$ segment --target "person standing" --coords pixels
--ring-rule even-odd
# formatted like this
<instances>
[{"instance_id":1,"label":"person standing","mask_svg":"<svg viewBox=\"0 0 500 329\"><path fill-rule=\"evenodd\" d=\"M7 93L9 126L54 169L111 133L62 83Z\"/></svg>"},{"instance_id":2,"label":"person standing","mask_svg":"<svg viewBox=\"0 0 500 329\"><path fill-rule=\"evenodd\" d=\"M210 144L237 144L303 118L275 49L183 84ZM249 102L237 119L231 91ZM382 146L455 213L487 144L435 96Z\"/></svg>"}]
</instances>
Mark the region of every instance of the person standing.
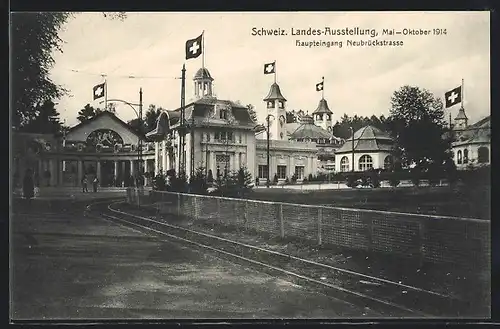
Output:
<instances>
[{"instance_id":1,"label":"person standing","mask_svg":"<svg viewBox=\"0 0 500 329\"><path fill-rule=\"evenodd\" d=\"M31 169L27 169L24 176L23 181L23 197L28 200L31 200L34 196L34 182L32 173Z\"/></svg>"},{"instance_id":2,"label":"person standing","mask_svg":"<svg viewBox=\"0 0 500 329\"><path fill-rule=\"evenodd\" d=\"M93 180L93 191L94 193L97 192L98 185L99 181L96 175Z\"/></svg>"},{"instance_id":3,"label":"person standing","mask_svg":"<svg viewBox=\"0 0 500 329\"><path fill-rule=\"evenodd\" d=\"M83 193L88 192L88 180L86 175L84 175L81 182L82 184L82 191Z\"/></svg>"}]
</instances>

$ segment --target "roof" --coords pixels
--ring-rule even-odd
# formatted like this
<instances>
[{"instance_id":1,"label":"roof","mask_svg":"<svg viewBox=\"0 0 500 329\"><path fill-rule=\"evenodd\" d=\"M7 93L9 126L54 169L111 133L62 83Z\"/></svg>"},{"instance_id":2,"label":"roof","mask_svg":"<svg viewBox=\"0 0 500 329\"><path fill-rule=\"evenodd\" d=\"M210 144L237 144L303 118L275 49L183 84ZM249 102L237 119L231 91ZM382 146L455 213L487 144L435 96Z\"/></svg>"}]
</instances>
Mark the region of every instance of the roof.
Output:
<instances>
[{"instance_id":1,"label":"roof","mask_svg":"<svg viewBox=\"0 0 500 329\"><path fill-rule=\"evenodd\" d=\"M334 113L329 109L327 101L323 98L319 101L319 103L317 109L312 113L315 114L320 114L324 113L331 114Z\"/></svg>"},{"instance_id":2,"label":"roof","mask_svg":"<svg viewBox=\"0 0 500 329\"><path fill-rule=\"evenodd\" d=\"M132 127L120 119L113 113L109 111L105 110L88 120L80 123L72 127L68 130L68 133L75 130L85 126L90 123L97 120L102 117L104 116L108 116L113 120L115 121L123 127L137 136L142 137L144 140L145 136L145 135L140 133L132 128Z\"/></svg>"},{"instance_id":3,"label":"roof","mask_svg":"<svg viewBox=\"0 0 500 329\"><path fill-rule=\"evenodd\" d=\"M236 121L244 125L255 125L247 107L243 105L230 100L217 99L216 97L203 97L190 103L185 106L185 120L189 120L193 118L206 118L210 116L210 113L216 105L225 105L231 108L231 112ZM171 126L179 122L181 110L182 109L178 108L173 111L169 111L170 125Z\"/></svg>"},{"instance_id":4,"label":"roof","mask_svg":"<svg viewBox=\"0 0 500 329\"><path fill-rule=\"evenodd\" d=\"M453 143L454 146L475 143L491 143L491 115L484 118L462 130L455 131L456 139Z\"/></svg>"},{"instance_id":5,"label":"roof","mask_svg":"<svg viewBox=\"0 0 500 329\"><path fill-rule=\"evenodd\" d=\"M168 131L170 128L170 124L171 120L169 116L171 112L167 111L161 111L156 121L155 129L154 129L146 134L146 137L151 138L155 138L164 136ZM180 117L180 112L179 115Z\"/></svg>"},{"instance_id":6,"label":"roof","mask_svg":"<svg viewBox=\"0 0 500 329\"><path fill-rule=\"evenodd\" d=\"M286 129L289 135L295 131L300 125L300 123L298 122L289 122L291 123L286 123Z\"/></svg>"},{"instance_id":7,"label":"roof","mask_svg":"<svg viewBox=\"0 0 500 329\"><path fill-rule=\"evenodd\" d=\"M313 117L306 115L301 118L301 123L299 127L289 135L291 139L327 139L331 138L331 134L327 131L320 127L315 125L313 122Z\"/></svg>"},{"instance_id":8,"label":"roof","mask_svg":"<svg viewBox=\"0 0 500 329\"><path fill-rule=\"evenodd\" d=\"M269 92L267 96L263 99L264 101L277 100L281 100L286 101L286 100L282 94L279 86L276 82L272 84Z\"/></svg>"},{"instance_id":9,"label":"roof","mask_svg":"<svg viewBox=\"0 0 500 329\"><path fill-rule=\"evenodd\" d=\"M472 128L490 128L491 126L491 116L488 116L471 125L469 126Z\"/></svg>"},{"instance_id":10,"label":"roof","mask_svg":"<svg viewBox=\"0 0 500 329\"><path fill-rule=\"evenodd\" d=\"M196 80L208 79L208 80L212 81L214 80L211 75L207 68L200 68L196 73L193 79Z\"/></svg>"},{"instance_id":11,"label":"roof","mask_svg":"<svg viewBox=\"0 0 500 329\"><path fill-rule=\"evenodd\" d=\"M457 116L456 116L455 120L466 119L468 119L465 113L465 109L462 107L461 107L458 112Z\"/></svg>"},{"instance_id":12,"label":"roof","mask_svg":"<svg viewBox=\"0 0 500 329\"><path fill-rule=\"evenodd\" d=\"M367 152L378 151L391 151L393 148L393 140L388 133L370 125L367 125L354 133L354 150L359 152L363 151ZM351 140L352 137L345 141L344 145L337 150L336 153L343 153L352 152L353 148Z\"/></svg>"}]
</instances>

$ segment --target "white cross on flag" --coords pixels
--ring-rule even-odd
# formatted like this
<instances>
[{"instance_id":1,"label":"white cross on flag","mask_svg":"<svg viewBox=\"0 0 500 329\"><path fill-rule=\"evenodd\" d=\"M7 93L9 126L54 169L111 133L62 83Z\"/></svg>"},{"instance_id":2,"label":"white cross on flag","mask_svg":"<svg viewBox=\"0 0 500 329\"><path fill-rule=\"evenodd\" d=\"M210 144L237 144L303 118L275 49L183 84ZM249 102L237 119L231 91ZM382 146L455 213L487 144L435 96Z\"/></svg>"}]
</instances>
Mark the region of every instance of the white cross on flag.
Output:
<instances>
[{"instance_id":1,"label":"white cross on flag","mask_svg":"<svg viewBox=\"0 0 500 329\"><path fill-rule=\"evenodd\" d=\"M275 63L273 62L274 63L269 63L264 65L264 74L270 74L275 73Z\"/></svg>"},{"instance_id":2,"label":"white cross on flag","mask_svg":"<svg viewBox=\"0 0 500 329\"><path fill-rule=\"evenodd\" d=\"M199 57L202 52L203 33L200 36L194 39L187 40L186 43L186 60Z\"/></svg>"},{"instance_id":3,"label":"white cross on flag","mask_svg":"<svg viewBox=\"0 0 500 329\"><path fill-rule=\"evenodd\" d=\"M322 91L323 89L323 87L324 83L322 82L318 83L316 85L316 91Z\"/></svg>"},{"instance_id":4,"label":"white cross on flag","mask_svg":"<svg viewBox=\"0 0 500 329\"><path fill-rule=\"evenodd\" d=\"M95 100L104 96L105 90L105 83L101 83L103 84L99 84L93 87L93 100Z\"/></svg>"},{"instance_id":5,"label":"white cross on flag","mask_svg":"<svg viewBox=\"0 0 500 329\"><path fill-rule=\"evenodd\" d=\"M445 93L445 104L446 108L450 107L456 104L461 102L462 98L462 87L460 86L458 87Z\"/></svg>"}]
</instances>

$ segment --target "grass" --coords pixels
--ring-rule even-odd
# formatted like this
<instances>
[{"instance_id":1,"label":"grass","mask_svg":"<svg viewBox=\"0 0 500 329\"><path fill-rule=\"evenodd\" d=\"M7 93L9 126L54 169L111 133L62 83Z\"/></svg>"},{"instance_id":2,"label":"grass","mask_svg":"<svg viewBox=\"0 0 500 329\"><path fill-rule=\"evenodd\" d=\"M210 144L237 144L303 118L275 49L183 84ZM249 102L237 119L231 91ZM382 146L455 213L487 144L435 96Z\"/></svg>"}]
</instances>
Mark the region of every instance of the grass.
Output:
<instances>
[{"instance_id":1,"label":"grass","mask_svg":"<svg viewBox=\"0 0 500 329\"><path fill-rule=\"evenodd\" d=\"M256 189L248 196L250 199L313 205L325 205L350 208L355 208L413 213L471 218L490 219L490 200L491 186L479 186L473 187L463 186L452 188L445 186L443 187L422 187L418 188L412 187L366 189L313 190L306 191L287 189Z\"/></svg>"}]
</instances>

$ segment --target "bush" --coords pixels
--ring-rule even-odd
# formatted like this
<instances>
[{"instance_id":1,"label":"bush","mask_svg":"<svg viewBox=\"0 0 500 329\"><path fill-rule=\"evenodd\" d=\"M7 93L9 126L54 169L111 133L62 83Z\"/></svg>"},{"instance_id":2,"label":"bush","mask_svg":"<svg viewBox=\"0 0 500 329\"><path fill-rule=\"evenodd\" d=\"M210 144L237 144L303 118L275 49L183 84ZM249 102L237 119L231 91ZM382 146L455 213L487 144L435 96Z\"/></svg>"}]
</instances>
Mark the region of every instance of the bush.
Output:
<instances>
[{"instance_id":1,"label":"bush","mask_svg":"<svg viewBox=\"0 0 500 329\"><path fill-rule=\"evenodd\" d=\"M160 173L158 173L153 179L153 190L161 191L165 191L166 189L166 177ZM128 182L127 185L129 185Z\"/></svg>"},{"instance_id":2,"label":"bush","mask_svg":"<svg viewBox=\"0 0 500 329\"><path fill-rule=\"evenodd\" d=\"M314 178L312 174L310 173L308 176L308 181L313 182L314 180Z\"/></svg>"},{"instance_id":3,"label":"bush","mask_svg":"<svg viewBox=\"0 0 500 329\"><path fill-rule=\"evenodd\" d=\"M368 174L370 179L371 186L375 188L379 188L381 185L380 179L380 175L378 171L374 169L371 169Z\"/></svg>"},{"instance_id":4,"label":"bush","mask_svg":"<svg viewBox=\"0 0 500 329\"><path fill-rule=\"evenodd\" d=\"M201 168L197 168L193 176L194 177L190 177L189 182L189 189L190 193L199 194L206 194L208 186L207 185L207 178L205 175L205 168L199 167Z\"/></svg>"},{"instance_id":5,"label":"bush","mask_svg":"<svg viewBox=\"0 0 500 329\"><path fill-rule=\"evenodd\" d=\"M184 172L182 172L175 176L172 176L170 182L170 190L174 192L185 193L188 189L188 185L187 178Z\"/></svg>"},{"instance_id":6,"label":"bush","mask_svg":"<svg viewBox=\"0 0 500 329\"><path fill-rule=\"evenodd\" d=\"M346 185L349 187L354 188L358 186L358 177L356 175L350 174L348 175L346 175Z\"/></svg>"},{"instance_id":7,"label":"bush","mask_svg":"<svg viewBox=\"0 0 500 329\"><path fill-rule=\"evenodd\" d=\"M400 182L400 173L398 172L392 172L390 176L389 177L389 183L391 187L395 187L399 186Z\"/></svg>"},{"instance_id":8,"label":"bush","mask_svg":"<svg viewBox=\"0 0 500 329\"><path fill-rule=\"evenodd\" d=\"M208 171L206 180L209 185L213 184L214 180L213 174L211 169L208 170Z\"/></svg>"},{"instance_id":9,"label":"bush","mask_svg":"<svg viewBox=\"0 0 500 329\"><path fill-rule=\"evenodd\" d=\"M411 172L411 181L414 186L417 187L420 185L420 182L422 174L420 168L416 167L412 169L411 168L410 174Z\"/></svg>"}]
</instances>

